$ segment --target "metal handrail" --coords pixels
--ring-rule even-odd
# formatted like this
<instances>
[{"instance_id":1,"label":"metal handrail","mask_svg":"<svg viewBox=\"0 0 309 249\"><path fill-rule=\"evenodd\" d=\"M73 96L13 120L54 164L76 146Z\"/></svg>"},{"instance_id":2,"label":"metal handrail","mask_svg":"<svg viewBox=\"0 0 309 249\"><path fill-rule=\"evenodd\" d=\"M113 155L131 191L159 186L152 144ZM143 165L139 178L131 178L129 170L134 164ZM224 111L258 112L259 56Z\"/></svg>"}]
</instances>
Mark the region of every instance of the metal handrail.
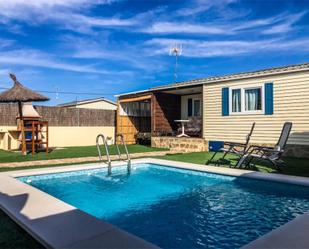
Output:
<instances>
[{"instance_id":1,"label":"metal handrail","mask_svg":"<svg viewBox=\"0 0 309 249\"><path fill-rule=\"evenodd\" d=\"M101 136L106 152L108 168L108 175L112 174L111 173L111 161L109 152L108 147L105 136L103 134L99 134L96 138L96 145L98 152L99 156L99 160L102 161L102 157L100 148L99 141L99 140Z\"/></svg>"},{"instance_id":2,"label":"metal handrail","mask_svg":"<svg viewBox=\"0 0 309 249\"><path fill-rule=\"evenodd\" d=\"M116 134L116 140L119 137L120 137L122 145L124 146L126 155L127 157L127 170L129 174L131 171L131 159L125 142L123 134ZM117 144L117 140L116 142L116 146L119 158L121 161L121 155L118 143Z\"/></svg>"}]
</instances>

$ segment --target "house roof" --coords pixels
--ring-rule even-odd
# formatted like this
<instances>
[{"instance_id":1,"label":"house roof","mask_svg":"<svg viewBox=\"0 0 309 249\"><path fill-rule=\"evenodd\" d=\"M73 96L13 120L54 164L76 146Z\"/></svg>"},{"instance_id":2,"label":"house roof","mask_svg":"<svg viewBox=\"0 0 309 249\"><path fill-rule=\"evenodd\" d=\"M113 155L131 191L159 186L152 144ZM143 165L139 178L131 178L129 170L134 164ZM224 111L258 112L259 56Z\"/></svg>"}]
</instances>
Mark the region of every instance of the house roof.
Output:
<instances>
[{"instance_id":1,"label":"house roof","mask_svg":"<svg viewBox=\"0 0 309 249\"><path fill-rule=\"evenodd\" d=\"M73 101L57 105L57 106L62 107L68 107L75 106L79 105L92 103L97 102L104 101L113 105L117 106L118 105L114 102L110 100L106 99L103 97L98 97L100 98L89 99L78 101Z\"/></svg>"},{"instance_id":2,"label":"house roof","mask_svg":"<svg viewBox=\"0 0 309 249\"><path fill-rule=\"evenodd\" d=\"M309 62L306 63L290 65L279 67L272 68L253 71L230 74L219 76L213 76L205 78L202 78L186 81L163 85L156 87L151 88L140 91L133 92L116 95L116 97L124 96L126 95L135 94L154 91L161 90L165 90L169 89L186 87L190 86L201 85L207 83L220 83L232 80L235 80L251 78L263 76L275 75L278 74L296 72L309 70Z\"/></svg>"}]
</instances>

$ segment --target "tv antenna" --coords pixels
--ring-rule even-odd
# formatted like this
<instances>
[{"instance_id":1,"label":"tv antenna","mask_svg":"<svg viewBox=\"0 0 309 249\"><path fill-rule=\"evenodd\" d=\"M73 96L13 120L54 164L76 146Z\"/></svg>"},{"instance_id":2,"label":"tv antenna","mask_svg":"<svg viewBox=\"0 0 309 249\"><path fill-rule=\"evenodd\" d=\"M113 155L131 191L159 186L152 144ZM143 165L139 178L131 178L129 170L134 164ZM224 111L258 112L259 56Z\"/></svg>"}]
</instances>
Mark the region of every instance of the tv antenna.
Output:
<instances>
[{"instance_id":1,"label":"tv antenna","mask_svg":"<svg viewBox=\"0 0 309 249\"><path fill-rule=\"evenodd\" d=\"M57 102L59 99L59 89L56 85L55 88L55 98Z\"/></svg>"},{"instance_id":2,"label":"tv antenna","mask_svg":"<svg viewBox=\"0 0 309 249\"><path fill-rule=\"evenodd\" d=\"M170 53L168 53L172 56L175 56L175 60L174 75L174 82L176 82L177 78L177 72L178 62L178 58L182 53L182 44L175 43L170 49Z\"/></svg>"}]
</instances>

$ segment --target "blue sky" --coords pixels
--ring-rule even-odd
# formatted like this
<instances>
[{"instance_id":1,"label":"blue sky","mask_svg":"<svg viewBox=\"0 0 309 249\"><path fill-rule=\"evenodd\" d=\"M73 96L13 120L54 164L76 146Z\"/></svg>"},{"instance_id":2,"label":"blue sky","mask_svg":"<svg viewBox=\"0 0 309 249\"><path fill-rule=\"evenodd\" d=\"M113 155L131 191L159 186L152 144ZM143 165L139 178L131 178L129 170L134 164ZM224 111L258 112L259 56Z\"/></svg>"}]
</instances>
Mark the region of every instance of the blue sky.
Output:
<instances>
[{"instance_id":1,"label":"blue sky","mask_svg":"<svg viewBox=\"0 0 309 249\"><path fill-rule=\"evenodd\" d=\"M149 0L0 0L0 87L10 87L12 83L8 77L8 72L14 72L22 83L33 89L49 91L74 92L78 94L44 93L52 99L47 104L53 105L72 100L78 100L102 96L113 100L115 94L138 90L173 82L174 58L169 55L169 48L176 43L182 43L183 51L179 61L178 81L265 68L297 63L308 62L309 48L309 6L308 1L283 1L198 0L177 1ZM81 93L91 93L99 95L87 95Z\"/></svg>"}]
</instances>

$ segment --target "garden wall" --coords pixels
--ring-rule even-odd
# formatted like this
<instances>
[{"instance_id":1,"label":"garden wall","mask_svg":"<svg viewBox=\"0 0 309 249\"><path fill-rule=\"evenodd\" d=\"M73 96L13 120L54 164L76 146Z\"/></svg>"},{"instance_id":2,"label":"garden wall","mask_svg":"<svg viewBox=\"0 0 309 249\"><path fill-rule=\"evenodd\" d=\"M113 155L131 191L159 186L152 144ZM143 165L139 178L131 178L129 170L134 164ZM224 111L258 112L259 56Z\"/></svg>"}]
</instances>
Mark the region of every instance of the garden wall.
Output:
<instances>
[{"instance_id":1,"label":"garden wall","mask_svg":"<svg viewBox=\"0 0 309 249\"><path fill-rule=\"evenodd\" d=\"M49 147L80 146L84 146L95 145L96 136L101 133L112 138L114 141L115 131L115 124L116 114L114 110L87 109L41 106L36 106L35 108L42 117L43 120L47 120L49 123ZM18 114L17 104L0 104L0 149L11 150L18 149L20 143L19 143L18 139L21 133L17 130L16 117Z\"/></svg>"},{"instance_id":2,"label":"garden wall","mask_svg":"<svg viewBox=\"0 0 309 249\"><path fill-rule=\"evenodd\" d=\"M90 109L74 108L53 107L49 106L35 106L35 108L40 115L41 115L43 119L49 122L49 126L115 126L115 111L113 110ZM18 111L17 104L0 104L0 126L16 126L16 118L18 115Z\"/></svg>"},{"instance_id":3,"label":"garden wall","mask_svg":"<svg viewBox=\"0 0 309 249\"><path fill-rule=\"evenodd\" d=\"M172 151L176 151L181 153L190 152L195 152L208 151L208 142L201 138L196 138L176 137L166 136L154 137L154 135L151 139L151 145L152 147L161 148L166 148L171 150Z\"/></svg>"}]
</instances>

